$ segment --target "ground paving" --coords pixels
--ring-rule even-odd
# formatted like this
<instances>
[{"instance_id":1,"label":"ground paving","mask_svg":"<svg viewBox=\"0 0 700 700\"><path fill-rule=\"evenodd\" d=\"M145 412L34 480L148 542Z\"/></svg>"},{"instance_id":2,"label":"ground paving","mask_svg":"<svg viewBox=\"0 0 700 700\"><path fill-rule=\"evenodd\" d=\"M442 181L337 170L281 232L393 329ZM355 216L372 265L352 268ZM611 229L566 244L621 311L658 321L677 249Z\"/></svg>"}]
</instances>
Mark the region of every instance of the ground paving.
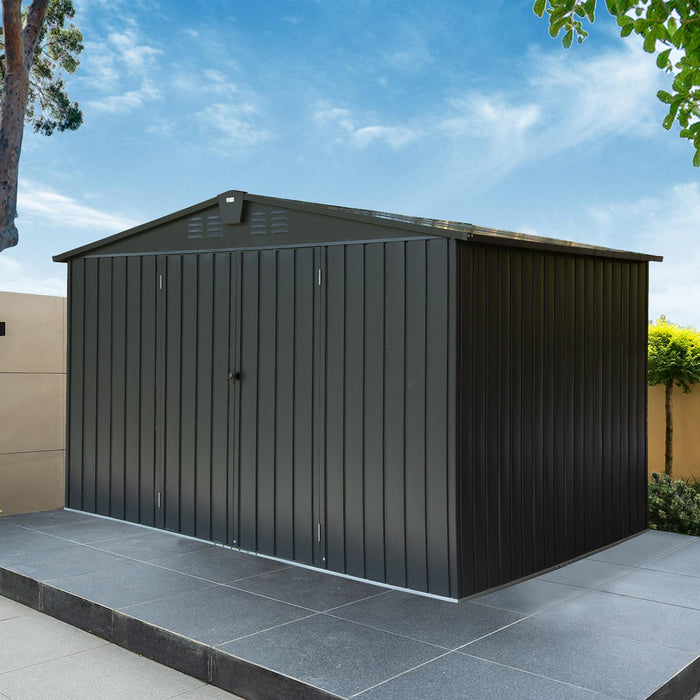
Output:
<instances>
[{"instance_id":1,"label":"ground paving","mask_svg":"<svg viewBox=\"0 0 700 700\"><path fill-rule=\"evenodd\" d=\"M100 635L102 639L6 600L0 613L0 693L12 698L44 697L36 679L54 679L58 698L71 681L86 690L83 696L66 691L64 697L215 697L218 692L209 682L250 698L356 698L363 700L490 698L691 698L700 688L700 539L650 531L570 565L495 592L455 604L327 574L159 531L68 510L0 518L0 593ZM190 673L193 677L154 664L111 643L106 639ZM129 694L140 677L165 690ZM48 634L39 634L40 620L50 628ZM125 691L116 691L122 678Z\"/></svg>"},{"instance_id":2,"label":"ground paving","mask_svg":"<svg viewBox=\"0 0 700 700\"><path fill-rule=\"evenodd\" d=\"M0 597L0 698L12 700L113 700L130 700L135 698L193 700L242 700L236 696L175 670L145 658L93 635L4 597Z\"/></svg>"}]
</instances>

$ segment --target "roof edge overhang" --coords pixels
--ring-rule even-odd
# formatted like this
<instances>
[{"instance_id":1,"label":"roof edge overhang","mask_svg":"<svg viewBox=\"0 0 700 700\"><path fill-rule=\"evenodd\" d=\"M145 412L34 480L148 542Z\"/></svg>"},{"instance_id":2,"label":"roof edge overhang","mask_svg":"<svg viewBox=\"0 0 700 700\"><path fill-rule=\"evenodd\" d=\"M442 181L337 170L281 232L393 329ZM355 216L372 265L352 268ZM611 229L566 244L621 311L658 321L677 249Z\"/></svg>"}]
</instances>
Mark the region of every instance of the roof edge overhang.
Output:
<instances>
[{"instance_id":1,"label":"roof edge overhang","mask_svg":"<svg viewBox=\"0 0 700 700\"><path fill-rule=\"evenodd\" d=\"M504 230L494 229L463 223L403 216L380 212L251 194L239 191L230 190L210 199L118 233L53 256L53 262L66 262L72 258L87 254L107 244L141 233L158 226L216 205L232 194L242 195L244 201L275 206L337 218L353 220L427 235L440 236L463 241L515 247L535 248L552 252L565 252L570 254L643 261L663 261L663 256L654 255L537 236Z\"/></svg>"}]
</instances>

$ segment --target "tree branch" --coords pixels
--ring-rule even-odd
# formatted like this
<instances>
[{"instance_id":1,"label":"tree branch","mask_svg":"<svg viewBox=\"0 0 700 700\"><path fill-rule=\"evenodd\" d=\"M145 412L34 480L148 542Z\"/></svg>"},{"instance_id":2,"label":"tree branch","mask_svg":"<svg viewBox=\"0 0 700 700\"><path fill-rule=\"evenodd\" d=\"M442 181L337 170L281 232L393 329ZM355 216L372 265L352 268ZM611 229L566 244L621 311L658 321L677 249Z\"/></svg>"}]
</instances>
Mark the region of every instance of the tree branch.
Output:
<instances>
[{"instance_id":1,"label":"tree branch","mask_svg":"<svg viewBox=\"0 0 700 700\"><path fill-rule=\"evenodd\" d=\"M27 68L31 66L38 39L48 10L49 0L33 0L28 10L24 27L22 30L22 37L24 52L24 58Z\"/></svg>"},{"instance_id":2,"label":"tree branch","mask_svg":"<svg viewBox=\"0 0 700 700\"><path fill-rule=\"evenodd\" d=\"M21 0L2 0L2 17L4 32L5 53L7 69L7 73L11 73L16 74L24 70L24 60L22 36Z\"/></svg>"}]
</instances>

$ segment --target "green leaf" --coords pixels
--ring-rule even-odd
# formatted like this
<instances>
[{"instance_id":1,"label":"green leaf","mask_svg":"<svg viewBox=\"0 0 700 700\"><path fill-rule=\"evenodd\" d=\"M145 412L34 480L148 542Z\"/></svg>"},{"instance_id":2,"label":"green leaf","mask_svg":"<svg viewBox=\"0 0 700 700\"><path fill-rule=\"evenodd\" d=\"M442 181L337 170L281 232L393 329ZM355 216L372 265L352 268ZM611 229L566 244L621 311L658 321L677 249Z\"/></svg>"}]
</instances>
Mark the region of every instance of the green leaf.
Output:
<instances>
[{"instance_id":1,"label":"green leaf","mask_svg":"<svg viewBox=\"0 0 700 700\"><path fill-rule=\"evenodd\" d=\"M693 158L693 165L696 167L700 167L700 150L697 150Z\"/></svg>"},{"instance_id":2,"label":"green leaf","mask_svg":"<svg viewBox=\"0 0 700 700\"><path fill-rule=\"evenodd\" d=\"M652 31L647 34L644 40L643 48L645 52L654 53L656 45L656 34Z\"/></svg>"},{"instance_id":3,"label":"green leaf","mask_svg":"<svg viewBox=\"0 0 700 700\"><path fill-rule=\"evenodd\" d=\"M656 63L659 68L662 69L667 67L669 63L669 56L672 49L668 49L663 51L657 56Z\"/></svg>"},{"instance_id":4,"label":"green leaf","mask_svg":"<svg viewBox=\"0 0 700 700\"><path fill-rule=\"evenodd\" d=\"M539 17L543 17L544 12L546 7L546 0L536 0L533 6L533 12Z\"/></svg>"},{"instance_id":5,"label":"green leaf","mask_svg":"<svg viewBox=\"0 0 700 700\"><path fill-rule=\"evenodd\" d=\"M674 99L672 95L665 91L661 90L657 92L657 96L660 101L667 104L671 104Z\"/></svg>"},{"instance_id":6,"label":"green leaf","mask_svg":"<svg viewBox=\"0 0 700 700\"><path fill-rule=\"evenodd\" d=\"M630 35L633 31L634 29L634 25L632 24L627 24L621 28L620 34L622 37L626 37Z\"/></svg>"},{"instance_id":7,"label":"green leaf","mask_svg":"<svg viewBox=\"0 0 700 700\"><path fill-rule=\"evenodd\" d=\"M664 119L662 123L663 128L667 130L670 130L675 120L675 115L670 113L664 118Z\"/></svg>"},{"instance_id":8,"label":"green leaf","mask_svg":"<svg viewBox=\"0 0 700 700\"><path fill-rule=\"evenodd\" d=\"M677 31L678 27L675 19L672 15L668 20L667 25L667 30L670 36L673 37Z\"/></svg>"},{"instance_id":9,"label":"green leaf","mask_svg":"<svg viewBox=\"0 0 700 700\"><path fill-rule=\"evenodd\" d=\"M573 38L573 32L570 28L565 34L562 40L562 44L564 48L568 49L571 46Z\"/></svg>"}]
</instances>

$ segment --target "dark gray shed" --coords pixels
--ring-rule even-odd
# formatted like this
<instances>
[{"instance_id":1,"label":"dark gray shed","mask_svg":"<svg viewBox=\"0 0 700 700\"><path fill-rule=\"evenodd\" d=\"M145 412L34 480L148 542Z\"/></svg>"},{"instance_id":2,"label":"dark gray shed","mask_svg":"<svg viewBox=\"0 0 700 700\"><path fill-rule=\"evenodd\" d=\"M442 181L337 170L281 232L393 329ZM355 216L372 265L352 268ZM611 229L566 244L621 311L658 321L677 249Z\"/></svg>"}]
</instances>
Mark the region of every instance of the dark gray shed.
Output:
<instances>
[{"instance_id":1,"label":"dark gray shed","mask_svg":"<svg viewBox=\"0 0 700 700\"><path fill-rule=\"evenodd\" d=\"M170 530L391 585L457 598L509 582L589 552L646 529L646 361L648 261L661 258L481 228L469 225L231 192L54 258L69 265L69 340L67 506Z\"/></svg>"}]
</instances>

